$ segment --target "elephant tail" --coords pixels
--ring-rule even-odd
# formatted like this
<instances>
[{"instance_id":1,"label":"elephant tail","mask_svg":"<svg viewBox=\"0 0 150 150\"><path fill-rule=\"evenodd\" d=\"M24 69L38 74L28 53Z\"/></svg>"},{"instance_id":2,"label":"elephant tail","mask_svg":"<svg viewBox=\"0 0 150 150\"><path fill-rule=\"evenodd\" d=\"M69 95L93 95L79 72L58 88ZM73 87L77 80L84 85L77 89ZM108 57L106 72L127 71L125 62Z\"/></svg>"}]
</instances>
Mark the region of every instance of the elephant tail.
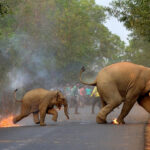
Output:
<instances>
[{"instance_id":1,"label":"elephant tail","mask_svg":"<svg viewBox=\"0 0 150 150\"><path fill-rule=\"evenodd\" d=\"M86 85L95 86L96 86L96 79L94 82L90 83L88 83L82 80L81 77L82 73L85 71L85 67L83 66L80 71L80 77L79 78L81 83Z\"/></svg>"},{"instance_id":2,"label":"elephant tail","mask_svg":"<svg viewBox=\"0 0 150 150\"><path fill-rule=\"evenodd\" d=\"M17 100L16 96L16 92L19 90L17 89L15 90L14 91L14 101L17 102L22 102L22 100Z\"/></svg>"}]
</instances>

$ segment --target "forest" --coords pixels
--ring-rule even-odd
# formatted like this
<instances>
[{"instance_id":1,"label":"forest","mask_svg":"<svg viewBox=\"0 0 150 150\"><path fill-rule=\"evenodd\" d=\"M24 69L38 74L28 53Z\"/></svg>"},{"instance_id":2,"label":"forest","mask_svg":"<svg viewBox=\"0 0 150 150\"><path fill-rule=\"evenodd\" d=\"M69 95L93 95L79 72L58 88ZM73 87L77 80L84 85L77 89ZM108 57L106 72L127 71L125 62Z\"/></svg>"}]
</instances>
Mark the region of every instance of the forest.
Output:
<instances>
[{"instance_id":1,"label":"forest","mask_svg":"<svg viewBox=\"0 0 150 150\"><path fill-rule=\"evenodd\" d=\"M90 79L102 68L107 65L117 62L124 61L128 61L150 67L150 1L148 0L113 0L110 7L104 7L96 4L95 0L33 0L35 1L27 0L0 0L0 87L1 91L0 96L0 101L3 106L13 101L12 98L12 91L18 88L23 91L39 87L50 89L50 88L63 86L68 83L74 84L79 82L79 72L81 67L84 65L91 74ZM130 32L128 45L120 39L120 37L110 32L108 28L104 24L110 16L116 17ZM4 111L10 111L10 109Z\"/></svg>"}]
</instances>

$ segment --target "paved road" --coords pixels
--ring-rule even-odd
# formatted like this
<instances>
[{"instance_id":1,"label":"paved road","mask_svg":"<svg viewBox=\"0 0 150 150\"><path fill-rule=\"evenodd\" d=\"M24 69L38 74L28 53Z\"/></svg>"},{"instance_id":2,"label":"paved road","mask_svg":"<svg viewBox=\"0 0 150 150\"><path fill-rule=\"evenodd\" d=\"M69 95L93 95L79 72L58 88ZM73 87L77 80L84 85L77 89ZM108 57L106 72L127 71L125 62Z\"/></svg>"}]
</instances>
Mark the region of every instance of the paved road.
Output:
<instances>
[{"instance_id":1,"label":"paved road","mask_svg":"<svg viewBox=\"0 0 150 150\"><path fill-rule=\"evenodd\" d=\"M71 119L69 121L65 119L64 115L61 111L59 114L59 119L57 123L50 121L50 117L48 115L47 119L47 126L43 127L38 126L33 124L31 117L29 117L20 122L23 126L19 127L7 128L0 128L0 150L144 150L144 128L149 116L142 108L136 105L130 113L126 119L126 125L114 125L110 124L100 125L95 123L95 119L96 115L91 115L88 107L80 109L80 114L78 115L70 114ZM120 110L118 109L110 114L108 118L109 123L114 117L116 117ZM98 112L98 107L95 111Z\"/></svg>"}]
</instances>

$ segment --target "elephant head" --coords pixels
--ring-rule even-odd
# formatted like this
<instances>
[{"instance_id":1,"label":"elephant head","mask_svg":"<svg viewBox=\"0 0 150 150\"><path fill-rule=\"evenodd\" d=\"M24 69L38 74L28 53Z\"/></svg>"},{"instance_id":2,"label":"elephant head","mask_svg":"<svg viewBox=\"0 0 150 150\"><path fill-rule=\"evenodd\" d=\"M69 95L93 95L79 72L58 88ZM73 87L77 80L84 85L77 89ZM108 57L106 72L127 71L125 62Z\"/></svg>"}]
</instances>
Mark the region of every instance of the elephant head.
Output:
<instances>
[{"instance_id":1,"label":"elephant head","mask_svg":"<svg viewBox=\"0 0 150 150\"><path fill-rule=\"evenodd\" d=\"M68 119L69 119L68 110L68 105L67 100L64 96L61 91L57 91L56 98L56 105L60 110L62 105L64 106L64 112L67 118Z\"/></svg>"}]
</instances>

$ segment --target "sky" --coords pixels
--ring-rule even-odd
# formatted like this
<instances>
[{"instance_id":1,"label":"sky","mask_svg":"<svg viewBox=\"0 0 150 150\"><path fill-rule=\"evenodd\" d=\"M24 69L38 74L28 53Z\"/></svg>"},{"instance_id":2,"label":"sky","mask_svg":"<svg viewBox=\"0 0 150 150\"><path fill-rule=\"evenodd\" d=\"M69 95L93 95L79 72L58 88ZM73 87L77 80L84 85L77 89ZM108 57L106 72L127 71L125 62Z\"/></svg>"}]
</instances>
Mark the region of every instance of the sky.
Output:
<instances>
[{"instance_id":1,"label":"sky","mask_svg":"<svg viewBox=\"0 0 150 150\"><path fill-rule=\"evenodd\" d=\"M130 32L124 27L123 23L119 22L116 18L112 17L110 17L106 22L105 24L111 32L118 35L119 37L120 35L121 40L123 40L127 45L128 43L128 39L127 41L128 35ZM113 0L95 0L96 3L103 6L109 6L109 3Z\"/></svg>"}]
</instances>

